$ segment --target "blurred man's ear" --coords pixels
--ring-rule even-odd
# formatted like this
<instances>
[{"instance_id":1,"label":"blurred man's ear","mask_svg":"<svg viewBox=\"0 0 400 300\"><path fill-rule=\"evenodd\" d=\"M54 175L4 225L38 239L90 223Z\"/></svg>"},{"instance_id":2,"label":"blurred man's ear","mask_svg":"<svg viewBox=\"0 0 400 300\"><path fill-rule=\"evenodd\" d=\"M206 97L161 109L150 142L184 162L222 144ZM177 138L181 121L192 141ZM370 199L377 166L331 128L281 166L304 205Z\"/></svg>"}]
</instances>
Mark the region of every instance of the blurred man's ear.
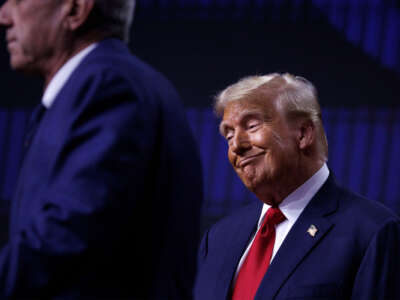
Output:
<instances>
[{"instance_id":1,"label":"blurred man's ear","mask_svg":"<svg viewBox=\"0 0 400 300\"><path fill-rule=\"evenodd\" d=\"M95 0L66 0L65 3L67 11L66 25L71 31L75 31L85 23L94 7Z\"/></svg>"}]
</instances>

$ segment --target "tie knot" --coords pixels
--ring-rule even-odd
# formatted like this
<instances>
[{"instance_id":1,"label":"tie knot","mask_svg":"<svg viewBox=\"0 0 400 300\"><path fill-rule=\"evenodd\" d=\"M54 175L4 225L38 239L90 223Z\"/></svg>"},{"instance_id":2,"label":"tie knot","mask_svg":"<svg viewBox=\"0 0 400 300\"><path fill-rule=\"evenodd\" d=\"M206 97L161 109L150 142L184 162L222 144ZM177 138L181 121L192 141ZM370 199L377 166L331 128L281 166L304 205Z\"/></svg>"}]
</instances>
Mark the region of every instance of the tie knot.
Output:
<instances>
[{"instance_id":1,"label":"tie knot","mask_svg":"<svg viewBox=\"0 0 400 300\"><path fill-rule=\"evenodd\" d=\"M265 223L267 223L270 225L276 225L280 223L286 219L286 218L279 208L277 207L270 207L266 213L265 219Z\"/></svg>"},{"instance_id":2,"label":"tie knot","mask_svg":"<svg viewBox=\"0 0 400 300\"><path fill-rule=\"evenodd\" d=\"M286 218L278 207L270 207L266 213L263 223L260 229L260 232L261 236L266 237L273 231L275 230L275 226L285 220Z\"/></svg>"}]
</instances>

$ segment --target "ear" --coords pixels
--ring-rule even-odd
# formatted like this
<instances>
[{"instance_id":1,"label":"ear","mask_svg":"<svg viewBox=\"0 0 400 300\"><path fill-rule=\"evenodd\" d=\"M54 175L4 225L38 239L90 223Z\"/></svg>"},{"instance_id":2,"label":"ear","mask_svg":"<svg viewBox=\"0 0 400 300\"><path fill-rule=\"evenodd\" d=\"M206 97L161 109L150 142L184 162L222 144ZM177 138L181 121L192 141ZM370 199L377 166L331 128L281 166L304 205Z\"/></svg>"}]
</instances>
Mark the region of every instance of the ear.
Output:
<instances>
[{"instance_id":1,"label":"ear","mask_svg":"<svg viewBox=\"0 0 400 300\"><path fill-rule=\"evenodd\" d=\"M314 123L310 120L301 120L299 124L298 139L298 144L300 149L304 151L308 149L313 143L315 139L315 127Z\"/></svg>"},{"instance_id":2,"label":"ear","mask_svg":"<svg viewBox=\"0 0 400 300\"><path fill-rule=\"evenodd\" d=\"M95 0L67 0L65 4L67 12L66 21L65 23L69 30L74 31L76 30L84 24L88 18L90 14L93 9L95 2Z\"/></svg>"}]
</instances>

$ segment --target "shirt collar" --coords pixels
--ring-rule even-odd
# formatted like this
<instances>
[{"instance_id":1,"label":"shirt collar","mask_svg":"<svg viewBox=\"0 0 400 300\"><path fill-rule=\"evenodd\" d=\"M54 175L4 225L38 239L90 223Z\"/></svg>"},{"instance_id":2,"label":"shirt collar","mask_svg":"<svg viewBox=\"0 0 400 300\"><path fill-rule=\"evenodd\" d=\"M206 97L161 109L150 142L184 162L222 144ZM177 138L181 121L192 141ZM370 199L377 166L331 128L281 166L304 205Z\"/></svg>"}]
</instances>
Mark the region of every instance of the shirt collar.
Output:
<instances>
[{"instance_id":1,"label":"shirt collar","mask_svg":"<svg viewBox=\"0 0 400 300\"><path fill-rule=\"evenodd\" d=\"M42 100L43 105L47 108L50 108L58 94L72 74L74 70L78 67L82 60L93 50L94 50L98 43L93 43L79 52L67 61L57 72L48 85L43 95Z\"/></svg>"},{"instance_id":2,"label":"shirt collar","mask_svg":"<svg viewBox=\"0 0 400 300\"><path fill-rule=\"evenodd\" d=\"M304 183L290 194L283 200L279 206L280 209L287 219L289 223L294 224L304 209L310 201L326 181L330 173L326 163ZM264 203L258 224L258 228L261 226L266 212L271 206Z\"/></svg>"}]
</instances>

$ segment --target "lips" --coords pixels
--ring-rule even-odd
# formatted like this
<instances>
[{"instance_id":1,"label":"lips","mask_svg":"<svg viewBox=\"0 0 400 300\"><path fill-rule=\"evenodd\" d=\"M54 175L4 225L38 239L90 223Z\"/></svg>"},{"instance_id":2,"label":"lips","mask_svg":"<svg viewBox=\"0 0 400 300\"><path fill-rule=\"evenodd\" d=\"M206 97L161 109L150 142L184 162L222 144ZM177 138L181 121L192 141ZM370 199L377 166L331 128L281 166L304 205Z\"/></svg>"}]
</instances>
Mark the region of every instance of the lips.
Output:
<instances>
[{"instance_id":1,"label":"lips","mask_svg":"<svg viewBox=\"0 0 400 300\"><path fill-rule=\"evenodd\" d=\"M6 35L6 39L7 43L11 43L15 41L17 39L10 33L12 32L7 32Z\"/></svg>"},{"instance_id":2,"label":"lips","mask_svg":"<svg viewBox=\"0 0 400 300\"><path fill-rule=\"evenodd\" d=\"M7 48L9 52L12 50L13 46L15 40L11 40L13 41L9 41L7 44Z\"/></svg>"},{"instance_id":3,"label":"lips","mask_svg":"<svg viewBox=\"0 0 400 300\"><path fill-rule=\"evenodd\" d=\"M14 39L13 34L9 29L8 31L7 31L5 36L7 41L9 41L13 39Z\"/></svg>"},{"instance_id":4,"label":"lips","mask_svg":"<svg viewBox=\"0 0 400 300\"><path fill-rule=\"evenodd\" d=\"M238 161L237 166L240 168L242 168L249 164L254 160L258 158L260 156L264 154L265 153L258 153L258 154L247 156L243 158Z\"/></svg>"},{"instance_id":5,"label":"lips","mask_svg":"<svg viewBox=\"0 0 400 300\"><path fill-rule=\"evenodd\" d=\"M12 37L7 36L6 39L7 44L9 45L16 41L16 39Z\"/></svg>"}]
</instances>

